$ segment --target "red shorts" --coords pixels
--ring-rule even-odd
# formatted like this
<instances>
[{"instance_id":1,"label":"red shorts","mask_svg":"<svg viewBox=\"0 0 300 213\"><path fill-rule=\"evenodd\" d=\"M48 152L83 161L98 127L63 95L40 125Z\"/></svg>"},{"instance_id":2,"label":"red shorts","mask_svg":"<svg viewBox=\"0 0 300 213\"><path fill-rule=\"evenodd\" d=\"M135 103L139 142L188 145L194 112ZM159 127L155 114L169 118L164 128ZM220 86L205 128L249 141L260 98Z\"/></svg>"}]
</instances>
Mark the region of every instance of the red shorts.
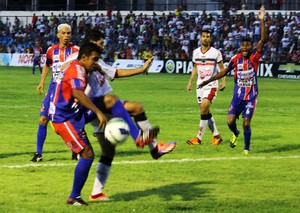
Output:
<instances>
[{"instance_id":1,"label":"red shorts","mask_svg":"<svg viewBox=\"0 0 300 213\"><path fill-rule=\"evenodd\" d=\"M80 120L76 119L70 119L62 123L52 123L54 129L57 134L61 136L67 146L73 151L78 154L79 153L87 146L90 144L88 138L84 129L85 121L83 115Z\"/></svg>"}]
</instances>

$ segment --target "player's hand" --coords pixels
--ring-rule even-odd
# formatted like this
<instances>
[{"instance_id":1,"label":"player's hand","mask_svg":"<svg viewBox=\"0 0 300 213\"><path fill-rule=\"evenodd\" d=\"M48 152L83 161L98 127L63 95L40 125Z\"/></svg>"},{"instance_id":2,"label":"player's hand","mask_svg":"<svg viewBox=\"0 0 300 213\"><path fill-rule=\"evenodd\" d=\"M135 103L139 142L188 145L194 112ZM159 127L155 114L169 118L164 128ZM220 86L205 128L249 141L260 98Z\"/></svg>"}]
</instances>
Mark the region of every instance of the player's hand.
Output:
<instances>
[{"instance_id":1,"label":"player's hand","mask_svg":"<svg viewBox=\"0 0 300 213\"><path fill-rule=\"evenodd\" d=\"M261 6L260 9L258 16L259 20L264 20L265 13L265 9L264 6Z\"/></svg>"},{"instance_id":2,"label":"player's hand","mask_svg":"<svg viewBox=\"0 0 300 213\"><path fill-rule=\"evenodd\" d=\"M205 86L204 82L200 83L202 84L197 85L197 89L199 89L203 87L204 86Z\"/></svg>"},{"instance_id":3,"label":"player's hand","mask_svg":"<svg viewBox=\"0 0 300 213\"><path fill-rule=\"evenodd\" d=\"M221 84L220 82L219 87L218 89L221 91L224 91L226 87L226 85L222 83Z\"/></svg>"},{"instance_id":4,"label":"player's hand","mask_svg":"<svg viewBox=\"0 0 300 213\"><path fill-rule=\"evenodd\" d=\"M43 92L44 90L44 85L45 84L41 83L37 86L37 92L40 96Z\"/></svg>"},{"instance_id":5,"label":"player's hand","mask_svg":"<svg viewBox=\"0 0 300 213\"><path fill-rule=\"evenodd\" d=\"M99 127L102 129L104 129L107 123L107 119L105 115L100 111L101 112L96 113L97 116L99 120Z\"/></svg>"},{"instance_id":6,"label":"player's hand","mask_svg":"<svg viewBox=\"0 0 300 213\"><path fill-rule=\"evenodd\" d=\"M190 92L192 91L192 86L190 82L189 82L186 88L187 91Z\"/></svg>"},{"instance_id":7,"label":"player's hand","mask_svg":"<svg viewBox=\"0 0 300 213\"><path fill-rule=\"evenodd\" d=\"M144 64L143 66L144 70L144 72L147 72L147 70L150 66L153 61L154 57L153 56L147 60Z\"/></svg>"}]
</instances>

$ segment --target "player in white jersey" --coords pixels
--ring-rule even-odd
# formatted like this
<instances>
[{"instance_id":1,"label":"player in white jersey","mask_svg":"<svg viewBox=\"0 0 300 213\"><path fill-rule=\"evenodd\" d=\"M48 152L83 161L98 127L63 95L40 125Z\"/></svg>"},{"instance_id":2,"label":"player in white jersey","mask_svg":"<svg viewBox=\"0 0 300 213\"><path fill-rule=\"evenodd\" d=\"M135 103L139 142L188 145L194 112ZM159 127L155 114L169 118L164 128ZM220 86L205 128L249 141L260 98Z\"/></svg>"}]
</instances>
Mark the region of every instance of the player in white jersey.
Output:
<instances>
[{"instance_id":1,"label":"player in white jersey","mask_svg":"<svg viewBox=\"0 0 300 213\"><path fill-rule=\"evenodd\" d=\"M112 113L110 107L116 103L119 104L121 103L117 96L110 94L112 90L107 78L112 81L116 78L131 76L145 72L149 67L153 59L153 57L144 63L143 67L135 69L116 69L106 63L100 59L99 62L99 72L96 71L88 76L88 85L85 92L102 111L111 117ZM104 138L103 130L98 128L98 119L91 122L95 129L94 133L100 144L102 152L97 168L96 176L92 193L90 197L90 201L104 201L108 199L103 192L104 187L109 175L110 169L115 153L115 146L114 146ZM146 131L153 128L152 127L146 115L143 107L140 103L131 101L124 101L122 104L126 110L134 119L139 128L143 131ZM152 158L157 159L161 157L161 156L170 152L175 148L176 144L175 142L165 143L167 144L159 143L158 144L155 138L148 143L148 145ZM86 41L97 43L99 46L103 46L103 41L104 37L98 30L91 30L86 35Z\"/></svg>"},{"instance_id":2,"label":"player in white jersey","mask_svg":"<svg viewBox=\"0 0 300 213\"><path fill-rule=\"evenodd\" d=\"M208 29L204 29L201 33L200 42L201 40L201 46L193 51L192 61L194 62L194 67L187 85L187 91L190 92L192 91L192 84L195 77L198 76L197 81L197 85L217 74L218 71L217 64L220 70L224 69L223 61L221 52L215 48L211 47L212 37L212 32ZM192 145L201 144L203 135L207 125L208 125L213 134L213 137L211 141L212 145L218 145L223 141L218 131L213 117L210 111L210 107L213 101L216 97L218 88L221 90L225 89L225 77L224 77L219 87L218 85L218 81L214 81L204 87L200 89L196 89L197 100L200 110L200 114L201 118L200 120L198 133L196 137L192 139L186 141L187 144Z\"/></svg>"}]
</instances>

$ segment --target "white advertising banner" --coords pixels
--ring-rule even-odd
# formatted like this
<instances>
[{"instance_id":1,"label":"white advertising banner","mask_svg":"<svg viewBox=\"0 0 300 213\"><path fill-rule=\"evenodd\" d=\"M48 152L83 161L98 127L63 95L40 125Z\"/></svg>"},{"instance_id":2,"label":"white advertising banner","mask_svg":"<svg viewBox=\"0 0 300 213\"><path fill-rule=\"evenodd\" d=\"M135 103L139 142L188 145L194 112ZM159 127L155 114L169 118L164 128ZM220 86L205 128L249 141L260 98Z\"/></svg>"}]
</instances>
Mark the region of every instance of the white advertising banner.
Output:
<instances>
[{"instance_id":1,"label":"white advertising banner","mask_svg":"<svg viewBox=\"0 0 300 213\"><path fill-rule=\"evenodd\" d=\"M10 66L33 66L32 54L12 54L12 57L10 62ZM41 60L41 65L43 66L46 60L45 54L43 54Z\"/></svg>"},{"instance_id":2,"label":"white advertising banner","mask_svg":"<svg viewBox=\"0 0 300 213\"><path fill-rule=\"evenodd\" d=\"M113 64L112 66L117 69L134 69L139 68L143 66L144 62L143 60L135 60L121 59L117 59ZM158 73L162 70L164 65L164 61L162 60L154 60L148 70L149 73Z\"/></svg>"}]
</instances>

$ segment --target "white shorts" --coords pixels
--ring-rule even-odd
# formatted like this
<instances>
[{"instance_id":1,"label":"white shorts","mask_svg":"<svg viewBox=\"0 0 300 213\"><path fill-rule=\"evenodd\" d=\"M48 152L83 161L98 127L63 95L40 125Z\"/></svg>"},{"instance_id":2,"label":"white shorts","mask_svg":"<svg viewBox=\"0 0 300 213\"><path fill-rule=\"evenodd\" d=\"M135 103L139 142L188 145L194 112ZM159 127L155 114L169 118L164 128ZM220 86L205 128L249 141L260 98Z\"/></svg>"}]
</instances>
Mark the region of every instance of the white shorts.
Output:
<instances>
[{"instance_id":1,"label":"white shorts","mask_svg":"<svg viewBox=\"0 0 300 213\"><path fill-rule=\"evenodd\" d=\"M203 88L201 88L196 90L197 100L199 104L202 103L203 98L204 99L208 99L212 104L217 95L217 88L207 88L209 89Z\"/></svg>"}]
</instances>

